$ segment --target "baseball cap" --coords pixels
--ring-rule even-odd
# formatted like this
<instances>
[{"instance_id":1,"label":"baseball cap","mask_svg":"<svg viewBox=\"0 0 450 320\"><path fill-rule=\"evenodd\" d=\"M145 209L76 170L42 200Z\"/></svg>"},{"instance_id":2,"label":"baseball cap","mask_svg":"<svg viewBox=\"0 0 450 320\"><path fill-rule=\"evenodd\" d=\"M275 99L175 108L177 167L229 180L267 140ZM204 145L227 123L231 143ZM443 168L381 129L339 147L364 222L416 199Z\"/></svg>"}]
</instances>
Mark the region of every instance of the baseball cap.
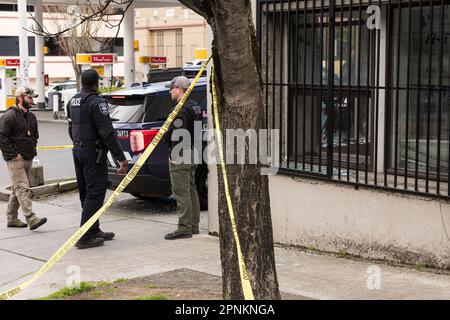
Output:
<instances>
[{"instance_id":1,"label":"baseball cap","mask_svg":"<svg viewBox=\"0 0 450 320\"><path fill-rule=\"evenodd\" d=\"M35 93L34 90L28 87L20 87L16 89L15 94L16 97L21 96L28 96L31 98L37 98L38 96L39 95Z\"/></svg>"},{"instance_id":2,"label":"baseball cap","mask_svg":"<svg viewBox=\"0 0 450 320\"><path fill-rule=\"evenodd\" d=\"M93 69L90 69L86 70L82 73L81 80L82 85L87 86L91 86L95 85L99 81L100 77L97 71Z\"/></svg>"},{"instance_id":3,"label":"baseball cap","mask_svg":"<svg viewBox=\"0 0 450 320\"><path fill-rule=\"evenodd\" d=\"M170 89L172 89L175 87L181 88L186 90L189 88L190 84L190 83L189 79L183 76L178 76L173 79L170 85Z\"/></svg>"}]
</instances>

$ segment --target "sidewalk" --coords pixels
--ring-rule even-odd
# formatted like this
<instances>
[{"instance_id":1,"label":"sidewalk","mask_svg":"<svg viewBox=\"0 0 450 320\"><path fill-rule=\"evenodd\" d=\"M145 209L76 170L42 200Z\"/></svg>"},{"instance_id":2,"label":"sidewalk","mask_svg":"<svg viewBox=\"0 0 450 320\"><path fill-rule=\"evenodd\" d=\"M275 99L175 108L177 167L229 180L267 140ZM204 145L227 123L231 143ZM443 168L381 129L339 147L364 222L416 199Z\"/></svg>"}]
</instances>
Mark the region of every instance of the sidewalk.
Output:
<instances>
[{"instance_id":1,"label":"sidewalk","mask_svg":"<svg viewBox=\"0 0 450 320\"><path fill-rule=\"evenodd\" d=\"M120 278L131 278L151 275L176 269L185 268L221 276L218 238L207 235L207 223L206 212L202 213L202 226L201 234L190 239L167 241L163 239L164 234L173 230L177 222L176 212L164 213L147 211L143 209L142 212L131 214L116 213L113 209L101 219L105 231L113 230L117 235L117 239L106 243L103 247L87 250L72 249L58 264L34 284L14 298L25 299L45 296L65 286L66 281L79 266L82 281L110 281ZM276 247L277 270L281 291L315 299L450 299L450 276L440 275L404 268L381 265L322 255L311 254L296 250L286 249ZM74 205L68 205L64 199L55 198L51 204L35 203L36 212L43 214L49 219L48 223L36 232L25 230L6 228L5 215L0 215L0 291L6 290L29 278L31 273L36 271L74 232L78 228L80 210ZM380 270L380 290L369 290L367 285L370 275L367 271ZM7 204L0 201L0 211L4 212Z\"/></svg>"}]
</instances>

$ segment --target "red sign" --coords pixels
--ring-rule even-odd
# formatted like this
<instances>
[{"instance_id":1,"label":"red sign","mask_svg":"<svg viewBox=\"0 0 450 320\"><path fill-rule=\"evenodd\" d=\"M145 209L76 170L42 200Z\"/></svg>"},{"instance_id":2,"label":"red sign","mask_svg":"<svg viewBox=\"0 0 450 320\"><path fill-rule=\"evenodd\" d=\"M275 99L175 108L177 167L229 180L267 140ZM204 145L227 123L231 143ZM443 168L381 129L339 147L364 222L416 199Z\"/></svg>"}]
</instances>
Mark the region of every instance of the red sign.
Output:
<instances>
[{"instance_id":1,"label":"red sign","mask_svg":"<svg viewBox=\"0 0 450 320\"><path fill-rule=\"evenodd\" d=\"M112 54L96 54L92 55L92 63L114 63L114 55Z\"/></svg>"},{"instance_id":2,"label":"red sign","mask_svg":"<svg viewBox=\"0 0 450 320\"><path fill-rule=\"evenodd\" d=\"M6 59L6 66L13 67L20 67L20 59Z\"/></svg>"},{"instance_id":3,"label":"red sign","mask_svg":"<svg viewBox=\"0 0 450 320\"><path fill-rule=\"evenodd\" d=\"M151 57L151 63L154 64L166 64L167 62L167 57Z\"/></svg>"}]
</instances>

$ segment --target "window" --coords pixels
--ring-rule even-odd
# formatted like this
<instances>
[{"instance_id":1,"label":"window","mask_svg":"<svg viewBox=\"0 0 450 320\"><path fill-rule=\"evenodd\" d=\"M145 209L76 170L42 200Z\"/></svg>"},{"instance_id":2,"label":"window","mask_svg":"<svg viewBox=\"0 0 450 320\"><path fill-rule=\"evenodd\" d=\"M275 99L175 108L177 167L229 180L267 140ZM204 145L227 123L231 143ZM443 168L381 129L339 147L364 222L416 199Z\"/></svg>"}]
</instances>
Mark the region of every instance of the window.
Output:
<instances>
[{"instance_id":1,"label":"window","mask_svg":"<svg viewBox=\"0 0 450 320\"><path fill-rule=\"evenodd\" d=\"M392 60L392 66L390 70L390 76L389 125L389 169L395 172L401 172L407 175L415 175L448 180L449 146L449 134L450 116L449 112L450 100L449 90L450 84L450 44L448 40L450 32L450 6L446 5L443 13L439 5L421 7L415 6L411 8L411 20L409 24L409 7L394 8L392 12L393 19L391 27L392 39L390 48ZM441 21L443 21L443 28L441 31Z\"/></svg>"},{"instance_id":2,"label":"window","mask_svg":"<svg viewBox=\"0 0 450 320\"><path fill-rule=\"evenodd\" d=\"M131 123L137 123L141 122L144 114L144 97L116 97L112 96L114 97L109 98L110 116L113 121Z\"/></svg>"},{"instance_id":3,"label":"window","mask_svg":"<svg viewBox=\"0 0 450 320\"><path fill-rule=\"evenodd\" d=\"M18 6L15 4L0 4L0 11L4 11L17 12L18 10ZM27 12L34 12L34 6L27 5Z\"/></svg>"},{"instance_id":4,"label":"window","mask_svg":"<svg viewBox=\"0 0 450 320\"><path fill-rule=\"evenodd\" d=\"M382 16L380 28L368 28L367 2L356 0L350 4L336 1L335 7L320 7L320 1L271 1L259 0L258 34L261 52L262 77L264 84L265 120L268 129L279 129L279 147L280 171L284 173L306 175L328 180L446 198L450 197L449 163L450 115L450 43L450 5L443 1L434 3L406 1L382 3ZM331 13L335 23L330 23Z\"/></svg>"},{"instance_id":5,"label":"window","mask_svg":"<svg viewBox=\"0 0 450 320\"><path fill-rule=\"evenodd\" d=\"M329 127L327 110L328 96L326 91L329 73L328 41L329 35L328 16L322 17L319 12L300 15L298 21L291 13L289 31L291 39L288 63L291 84L298 83L298 87L293 85L289 86L288 118L290 122L288 135L295 138L289 140L289 157L291 161L301 161L302 165L308 158L311 171L324 172L318 162L327 157L328 131ZM355 166L358 160L358 165L365 166L370 159L370 154L365 155L371 150L371 136L369 130L370 99L369 80L370 69L374 62L369 53L371 45L369 31L365 26L366 21L359 18L358 12L352 12L350 22L350 12L346 10L336 15L333 65L332 70L335 89L333 95L333 156L338 161L346 160L349 168L341 168L341 174L348 174L350 168Z\"/></svg>"},{"instance_id":6,"label":"window","mask_svg":"<svg viewBox=\"0 0 450 320\"><path fill-rule=\"evenodd\" d=\"M115 53L119 56L123 56L123 38L97 38L89 40L91 46L92 52ZM46 56L65 56L68 54L64 50L57 38L44 37L44 44L49 50Z\"/></svg>"},{"instance_id":7,"label":"window","mask_svg":"<svg viewBox=\"0 0 450 320\"><path fill-rule=\"evenodd\" d=\"M19 56L19 37L15 36L0 36L0 43L2 44L0 47L0 56ZM35 56L35 38L29 35L28 40L29 56Z\"/></svg>"},{"instance_id":8,"label":"window","mask_svg":"<svg viewBox=\"0 0 450 320\"><path fill-rule=\"evenodd\" d=\"M172 9L166 9L166 17L174 17L175 15L175 9L171 8Z\"/></svg>"},{"instance_id":9,"label":"window","mask_svg":"<svg viewBox=\"0 0 450 320\"><path fill-rule=\"evenodd\" d=\"M171 99L170 94L155 94L148 97L147 104L147 110L144 122L165 121L170 113L175 103Z\"/></svg>"},{"instance_id":10,"label":"window","mask_svg":"<svg viewBox=\"0 0 450 320\"><path fill-rule=\"evenodd\" d=\"M164 56L164 31L158 31L157 34L157 51L158 56Z\"/></svg>"},{"instance_id":11,"label":"window","mask_svg":"<svg viewBox=\"0 0 450 320\"><path fill-rule=\"evenodd\" d=\"M176 63L178 67L181 67L183 64L183 46L182 29L177 29L176 32Z\"/></svg>"}]
</instances>

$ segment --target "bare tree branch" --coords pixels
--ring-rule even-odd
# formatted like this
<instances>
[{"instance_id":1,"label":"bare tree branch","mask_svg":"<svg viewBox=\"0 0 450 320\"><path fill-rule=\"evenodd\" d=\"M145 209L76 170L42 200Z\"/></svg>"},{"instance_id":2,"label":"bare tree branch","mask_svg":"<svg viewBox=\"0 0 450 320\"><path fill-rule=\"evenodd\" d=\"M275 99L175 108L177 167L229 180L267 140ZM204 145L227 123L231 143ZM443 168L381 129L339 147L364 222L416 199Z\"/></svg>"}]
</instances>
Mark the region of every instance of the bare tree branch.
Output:
<instances>
[{"instance_id":1,"label":"bare tree branch","mask_svg":"<svg viewBox=\"0 0 450 320\"><path fill-rule=\"evenodd\" d=\"M80 21L74 25L65 28L55 33L45 32L43 27L37 21L34 16L30 15L34 23L32 29L24 28L29 32L42 36L53 37L59 37L71 31L75 27L79 27L88 21L101 21L106 15L110 15L108 12L108 8L112 8L115 6L124 6L123 14L121 19L116 26L109 25L111 28L115 27L120 28L120 26L124 18L124 14L130 7L135 0L105 0L103 5L101 0L98 0L99 4L98 8L92 10L92 13L80 15ZM90 3L89 6L93 6ZM77 5L81 7L78 3ZM119 29L116 36L117 37ZM37 29L34 27L37 26Z\"/></svg>"},{"instance_id":2,"label":"bare tree branch","mask_svg":"<svg viewBox=\"0 0 450 320\"><path fill-rule=\"evenodd\" d=\"M106 11L103 13L108 13L103 16L101 20L97 19L87 19L81 24L76 24L72 23L69 27L68 31L62 32L68 28L67 25L61 24L59 20L54 20L54 27L51 33L45 27L37 24L37 28L46 36L57 40L62 52L69 57L77 80L81 78L81 66L76 63L76 55L79 53L95 53L104 52L111 47L117 38L120 31L120 24L123 20L123 15L121 19L117 19L117 15L110 14ZM67 11L65 6L47 5L43 7L47 15L50 11L55 19L62 19L66 20L72 16ZM109 21L113 18L120 23L116 26L117 31L114 37L106 38L100 37L99 33L106 21ZM97 12L103 8L103 6L96 6L92 4L79 6L79 16L90 16L93 12Z\"/></svg>"}]
</instances>

